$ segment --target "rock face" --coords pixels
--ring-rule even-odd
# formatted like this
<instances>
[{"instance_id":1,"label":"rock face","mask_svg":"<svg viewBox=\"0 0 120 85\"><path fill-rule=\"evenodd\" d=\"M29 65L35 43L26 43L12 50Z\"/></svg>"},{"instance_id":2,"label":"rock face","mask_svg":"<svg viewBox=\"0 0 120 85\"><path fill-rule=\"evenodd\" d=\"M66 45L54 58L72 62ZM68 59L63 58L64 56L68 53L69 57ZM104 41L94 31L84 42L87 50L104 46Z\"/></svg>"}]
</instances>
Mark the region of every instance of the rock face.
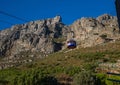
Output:
<instances>
[{"instance_id":1,"label":"rock face","mask_svg":"<svg viewBox=\"0 0 120 85\"><path fill-rule=\"evenodd\" d=\"M0 31L0 57L2 57L6 56L5 59L19 59L17 56L22 57L26 55L22 55L20 56L20 53L28 52L32 53L33 52L37 52L47 54L57 51L58 51L65 47L64 45L66 41L72 38L72 39L76 40L77 44L80 46L85 47L92 46L104 43L106 42L115 41L115 40L120 38L118 25L117 20L117 18L109 15L107 14L103 14L105 15L100 16L95 19L96 18L83 18L79 19L72 24L68 26L62 23L62 20L60 16L57 16L53 18L42 20L34 21L24 24L12 26L11 28L4 30ZM37 56L39 55L34 54L29 55L34 57L35 55Z\"/></svg>"},{"instance_id":2,"label":"rock face","mask_svg":"<svg viewBox=\"0 0 120 85\"><path fill-rule=\"evenodd\" d=\"M26 24L18 25L16 25L9 29L1 31L0 34L1 38L0 36L0 54L1 56L6 54L9 55L13 55L17 54L22 51L28 51L26 50L34 51L38 51L46 53L50 53L56 51L54 50L59 50L61 49L56 49L55 47L57 43L55 43L53 39L56 38L58 38L63 35L62 32L62 28L66 27L65 26L61 21L61 17L59 16L57 16L51 19L41 20L36 21L32 21Z\"/></svg>"},{"instance_id":3,"label":"rock face","mask_svg":"<svg viewBox=\"0 0 120 85\"><path fill-rule=\"evenodd\" d=\"M104 14L104 15L97 17L96 19L92 18L82 18L74 22L70 27L71 31L69 35L68 37L70 37L71 39L71 37L75 39L79 45L80 44L83 47L93 46L96 45L101 44L108 41L112 41L120 37L119 34L119 30L117 20L117 18L109 15L108 14ZM70 36L71 33L72 36Z\"/></svg>"}]
</instances>

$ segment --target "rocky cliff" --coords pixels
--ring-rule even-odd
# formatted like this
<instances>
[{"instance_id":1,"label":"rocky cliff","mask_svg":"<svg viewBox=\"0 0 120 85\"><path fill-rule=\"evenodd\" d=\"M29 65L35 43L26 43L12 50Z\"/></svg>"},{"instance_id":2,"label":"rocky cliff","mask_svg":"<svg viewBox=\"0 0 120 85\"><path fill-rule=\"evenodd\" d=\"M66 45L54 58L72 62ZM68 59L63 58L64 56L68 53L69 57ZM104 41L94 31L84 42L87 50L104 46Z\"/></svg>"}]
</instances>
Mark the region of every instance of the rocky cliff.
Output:
<instances>
[{"instance_id":1,"label":"rocky cliff","mask_svg":"<svg viewBox=\"0 0 120 85\"><path fill-rule=\"evenodd\" d=\"M73 23L70 27L71 30L73 34L73 36L72 36L78 43L79 44L83 47L93 46L96 45L111 41L113 41L119 38L119 30L117 20L117 18L109 15L107 14L103 14L105 15L100 16L95 19L96 18L84 18L84 17L80 19L79 19Z\"/></svg>"},{"instance_id":2,"label":"rocky cliff","mask_svg":"<svg viewBox=\"0 0 120 85\"><path fill-rule=\"evenodd\" d=\"M13 59L11 62L18 59L18 60L21 59L22 61L21 57L25 57L25 56L34 58L35 57L40 57L41 59L41 54L46 55L53 52L61 50L65 48L66 48L65 44L67 40L72 39L76 40L78 47L88 47L109 42L114 41L120 38L119 30L117 20L117 18L113 16L107 15L109 14L105 14L96 18L83 18L76 20L73 24L69 25L68 26L63 23L62 24L62 20L60 16L57 16L53 18L43 20L33 21L24 24L12 26L11 28L4 30L0 31L0 57L5 57L2 61ZM27 60L30 61L32 60ZM19 61L14 61L17 62Z\"/></svg>"},{"instance_id":3,"label":"rocky cliff","mask_svg":"<svg viewBox=\"0 0 120 85\"><path fill-rule=\"evenodd\" d=\"M65 34L62 33L62 29L66 27L65 26L61 21L61 17L60 16L56 16L56 17L52 19L40 20L36 21L32 21L28 23L19 25L12 26L11 28L4 30L0 32L0 54L1 56L9 53L9 55L13 55L17 54L22 51L40 51L46 53L50 53L60 49L59 48L61 47L55 47L57 43L55 43L53 39L56 38L58 38L62 36L63 35Z\"/></svg>"}]
</instances>

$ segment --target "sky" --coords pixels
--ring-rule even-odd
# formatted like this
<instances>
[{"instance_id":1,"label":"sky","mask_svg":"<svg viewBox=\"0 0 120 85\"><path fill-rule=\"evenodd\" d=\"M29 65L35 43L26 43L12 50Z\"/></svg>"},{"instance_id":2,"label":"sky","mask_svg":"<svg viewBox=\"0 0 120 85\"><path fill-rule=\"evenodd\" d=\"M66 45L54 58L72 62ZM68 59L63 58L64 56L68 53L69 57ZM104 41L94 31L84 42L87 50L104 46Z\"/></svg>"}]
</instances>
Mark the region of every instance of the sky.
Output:
<instances>
[{"instance_id":1,"label":"sky","mask_svg":"<svg viewBox=\"0 0 120 85\"><path fill-rule=\"evenodd\" d=\"M68 25L71 24L78 19L82 18L83 17L91 17L95 18L99 16L107 13L108 14L113 15L111 16L116 16L115 1L116 0L0 0L0 30L7 29L5 28L9 28L13 25L18 24L22 24L31 21L37 20L41 20L49 18L52 18L56 16L56 15L60 15L62 17L62 21L63 23ZM13 16L15 17L10 17ZM16 17L18 18L15 18ZM19 18L21 19L18 19Z\"/></svg>"}]
</instances>

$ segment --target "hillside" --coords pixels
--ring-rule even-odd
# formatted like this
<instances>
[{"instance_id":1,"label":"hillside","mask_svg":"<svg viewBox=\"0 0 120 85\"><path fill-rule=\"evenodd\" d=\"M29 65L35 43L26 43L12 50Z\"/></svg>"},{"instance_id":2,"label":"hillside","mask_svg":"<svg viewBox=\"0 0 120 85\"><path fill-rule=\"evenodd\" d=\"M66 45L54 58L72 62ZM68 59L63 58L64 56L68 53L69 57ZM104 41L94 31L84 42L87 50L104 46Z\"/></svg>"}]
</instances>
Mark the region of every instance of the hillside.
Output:
<instances>
[{"instance_id":1,"label":"hillside","mask_svg":"<svg viewBox=\"0 0 120 85\"><path fill-rule=\"evenodd\" d=\"M24 64L16 67L3 70L0 71L0 79L1 83L5 83L9 85L79 85L80 83L81 78L87 82L91 82L92 83L82 85L98 85L98 82L101 85L113 85L113 83L107 80L108 76L107 77L106 72L113 72L120 73L120 68L118 68L120 63L118 63L118 61L120 58L120 49L119 51L120 46L120 42L119 40L114 43L109 43L92 47L82 48L77 48L72 50L66 49L62 51L51 54L50 54L42 59L37 60L34 62ZM112 64L118 64L118 67L116 67L110 66ZM117 78L113 76L113 78L111 75L111 78L116 79L120 79L119 77ZM93 76L93 80L88 79ZM105 67L105 63L107 65L109 62L109 66L106 66ZM81 76L83 73L84 77ZM103 66L100 64L104 64L104 66ZM93 83L97 83L97 84L93 84ZM86 80L85 77L86 74ZM89 76L87 76L88 75L89 73ZM118 83L117 85L119 85Z\"/></svg>"},{"instance_id":2,"label":"hillside","mask_svg":"<svg viewBox=\"0 0 120 85\"><path fill-rule=\"evenodd\" d=\"M73 24L69 25L64 25L66 24L62 23L62 18L59 16L52 18L42 20L34 21L29 22L24 24L12 26L11 28L4 30L0 31L0 84L5 85L112 85L114 84L106 79L109 78L109 77L113 79L120 79L120 77L113 76L109 76L105 73L108 72L120 73L120 49L119 51L120 45L120 38L119 29L117 21L117 19L115 16L111 16L107 14L103 14L105 15L100 16L95 19L96 18L83 18L76 20ZM66 42L71 39L74 39L77 43L77 48L73 49L67 49L66 44ZM120 84L115 84L118 85Z\"/></svg>"}]
</instances>

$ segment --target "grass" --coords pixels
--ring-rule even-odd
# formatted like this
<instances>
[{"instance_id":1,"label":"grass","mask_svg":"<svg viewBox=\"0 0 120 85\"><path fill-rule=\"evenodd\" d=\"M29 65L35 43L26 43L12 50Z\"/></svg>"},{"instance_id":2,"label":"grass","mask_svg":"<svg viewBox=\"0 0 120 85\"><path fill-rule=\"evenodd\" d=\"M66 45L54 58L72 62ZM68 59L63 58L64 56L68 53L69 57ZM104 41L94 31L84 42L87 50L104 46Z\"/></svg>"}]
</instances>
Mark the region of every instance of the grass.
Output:
<instances>
[{"instance_id":1,"label":"grass","mask_svg":"<svg viewBox=\"0 0 120 85\"><path fill-rule=\"evenodd\" d=\"M50 76L57 78L58 82L66 82L62 80L61 79L61 73L63 76L62 75L63 80L65 76L65 80L68 77L72 79L73 79L73 76L84 70L92 70L92 72L95 72L95 68L97 67L99 62L106 63L104 62L108 62L115 63L119 58L120 60L120 49L119 51L120 45L120 41L119 41L115 43L109 43L93 47L89 47L85 48L78 47L78 48L71 50L66 49L62 51L51 54L50 54L45 58L37 60L34 62L29 63L21 65L15 68L13 68L2 70L0 72L0 80L9 81L7 82L15 81L14 79L19 76L24 77L21 75L27 75L28 79L30 78L28 77L30 74L33 79L35 74L38 75L40 72L40 75L44 75L43 74L50 77L51 78ZM107 76L103 75L97 75L100 80L104 82L105 81L101 79ZM35 56L40 55L37 52ZM70 83L72 81L71 79ZM22 80L21 81L22 83Z\"/></svg>"}]
</instances>

